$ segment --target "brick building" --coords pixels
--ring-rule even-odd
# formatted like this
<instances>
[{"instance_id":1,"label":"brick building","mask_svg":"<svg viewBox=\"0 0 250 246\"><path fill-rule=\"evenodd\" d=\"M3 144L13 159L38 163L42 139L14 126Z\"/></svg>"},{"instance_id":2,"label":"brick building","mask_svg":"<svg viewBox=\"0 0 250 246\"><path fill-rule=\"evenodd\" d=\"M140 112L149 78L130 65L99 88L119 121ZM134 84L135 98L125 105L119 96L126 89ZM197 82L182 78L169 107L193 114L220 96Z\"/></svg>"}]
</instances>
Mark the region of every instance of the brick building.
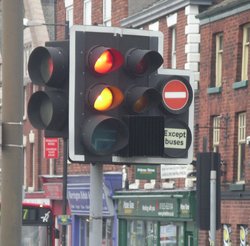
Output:
<instances>
[{"instance_id":1,"label":"brick building","mask_svg":"<svg viewBox=\"0 0 250 246\"><path fill-rule=\"evenodd\" d=\"M178 1L173 3L172 1L139 1L141 2L122 0L124 1L86 1L57 1L56 10L56 22L61 23L65 22L65 16L71 26L74 24L97 25L118 26L137 29L143 28L158 31L164 32L164 49L163 53L164 61L163 67L168 68L187 69L193 71L195 80L196 88L198 88L198 84L200 79L199 68L200 57L199 52L200 37L199 28L199 20L195 17L204 8L210 5L212 1ZM193 216L190 212L194 197L191 190L180 195L184 197L188 195L190 204L186 204L182 206L188 209L191 222L178 218L177 214L172 218L166 218L166 222L162 222L153 216L149 217L142 211L143 216L135 220L125 217L121 208L118 213L119 219L119 234L122 237L117 241L116 235L113 237L118 245L134 245L134 243L141 241L140 237L147 238L147 236L135 231L135 238L131 236L132 230L136 230L141 226L149 229L154 228L154 234L158 234L160 230L163 231L161 237L164 238L165 231L169 229L175 231L174 236L175 240L180 244L192 244L196 245L198 242L198 236ZM163 196L161 188L164 181L160 179L160 167L157 167L157 182L149 185L141 180L135 180L135 167L131 166L128 170L128 176L130 187L141 188L143 193L145 187L153 188L152 193L152 201L156 203L166 203L158 199L159 196ZM123 200L123 196L131 196L131 201L137 203L143 202L143 198L144 194L140 192L132 194L129 190L127 193L116 194L117 203L126 206L126 200ZM56 38L62 40L65 36L64 29L57 26ZM170 202L170 207L174 206L171 202L182 205L182 201L174 200ZM84 218L76 215L75 219L84 222ZM184 184L183 180L175 182L177 186ZM88 166L84 165L83 170L88 173ZM78 228L78 232L73 232L74 236L82 233ZM165 195L169 196L168 191L165 191ZM122 169L116 165L115 169ZM157 235L155 240L160 241ZM177 197L181 194L173 194ZM77 223L75 228L80 227ZM183 235L180 238L177 234ZM175 221L179 219L180 223ZM73 243L79 243L77 240ZM105 164L104 170L107 168Z\"/></svg>"},{"instance_id":2,"label":"brick building","mask_svg":"<svg viewBox=\"0 0 250 246\"><path fill-rule=\"evenodd\" d=\"M196 129L198 140L198 150L202 151L203 141L207 142L207 147L209 151L216 151L220 152L222 161L222 173L221 180L222 196L221 217L222 229L217 232L217 237L218 245L239 245L249 244L249 235L246 233L249 227L249 156L249 143L248 139L249 133L248 121L249 115L249 103L247 99L249 95L248 81L249 75L249 44L250 22L249 1L243 1L225 0L219 4L211 7L199 15L201 35L201 49L199 96L199 109L197 112L198 119ZM246 234L245 238L240 237Z\"/></svg>"},{"instance_id":3,"label":"brick building","mask_svg":"<svg viewBox=\"0 0 250 246\"><path fill-rule=\"evenodd\" d=\"M54 3L44 1L55 14L55 23L63 23L68 19L70 27L74 24L118 26L133 28L139 28L162 31L164 35L163 68L170 68L185 69L193 71L196 84L195 97L195 133L194 148L196 153L203 150L207 146L207 151L219 151L223 160L222 164L222 229L217 232L217 240L220 245L226 245L231 239L232 245L238 245L240 241L249 243L247 232L249 228L249 187L248 176L249 162L248 137L250 133L247 127L248 112L249 102L243 99L248 97L249 37L250 10L249 1L223 0L214 1L180 0L176 1L166 0L157 1L153 0L134 1L130 0L108 0L104 1L92 0L59 0ZM50 184L43 183L61 182L62 176L62 158L50 161L43 158L43 132L31 128L26 115L24 115L25 171L25 188L36 197L35 193L44 189ZM195 227L195 220L193 216L191 224L184 220L178 223L172 219L166 218L169 223L176 224L171 229L183 235L183 238L178 238L178 243L190 243L194 245L209 245L208 233L203 231L199 233ZM32 48L42 44L54 36L44 27L31 27L26 33L25 52L27 58ZM124 217L120 225L127 227L126 235L132 240L129 233L129 229L142 226L154 228L156 235L161 230L168 228L168 223L164 225L154 217L151 224L144 221L153 219L146 216L134 225ZM26 16L30 19L37 19L49 22L46 18L47 8L30 5L38 1L25 1ZM81 245L79 241L74 241L79 235L81 226L85 229L86 222L85 218L76 217L77 225L75 229L69 228L69 246L72 237L73 245ZM78 164L68 164L68 174L89 174L89 166ZM25 94L27 99L36 88L29 81L27 72L25 72ZM55 26L55 38L61 40L65 39L65 27ZM54 200L43 193L43 197L50 198L60 215L60 195ZM161 189L160 168L157 167L157 182L153 187L155 191ZM135 169L132 165L128 172L129 183L135 182ZM104 171L122 171L122 166L105 165ZM144 182L140 180L138 188L144 188ZM170 194L166 193L154 193L158 196L166 196ZM176 182L177 186L184 184L183 180ZM139 193L131 194L133 200ZM246 237L240 239L240 235L246 233ZM193 198L193 191L190 191L189 197ZM125 194L120 194L120 197L125 195L129 196L129 191ZM105 225L109 225L110 221L106 220ZM117 237L114 242L115 246L118 242ZM176 199L176 204L182 202ZM62 142L59 149L63 149ZM37 178L42 176L42 180Z\"/></svg>"}]
</instances>

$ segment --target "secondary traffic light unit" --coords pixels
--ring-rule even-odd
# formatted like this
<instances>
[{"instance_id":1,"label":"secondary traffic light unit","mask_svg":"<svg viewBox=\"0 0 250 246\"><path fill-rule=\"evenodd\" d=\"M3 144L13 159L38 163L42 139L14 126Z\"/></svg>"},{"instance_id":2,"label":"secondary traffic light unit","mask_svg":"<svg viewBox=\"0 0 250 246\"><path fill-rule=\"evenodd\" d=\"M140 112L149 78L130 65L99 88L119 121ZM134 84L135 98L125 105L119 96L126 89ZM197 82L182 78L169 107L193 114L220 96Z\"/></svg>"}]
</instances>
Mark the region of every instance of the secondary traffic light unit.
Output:
<instances>
[{"instance_id":1,"label":"secondary traffic light unit","mask_svg":"<svg viewBox=\"0 0 250 246\"><path fill-rule=\"evenodd\" d=\"M210 230L210 216L211 186L210 175L212 170L216 171L216 229L218 230L221 226L221 180L220 182L221 174L221 158L219 153L213 152L201 152L197 154L197 163L196 167L197 171L197 193L196 216L196 220L198 228L202 230Z\"/></svg>"},{"instance_id":2,"label":"secondary traffic light unit","mask_svg":"<svg viewBox=\"0 0 250 246\"><path fill-rule=\"evenodd\" d=\"M32 83L39 86L39 90L32 94L28 103L28 116L31 123L37 129L45 130L45 137L61 137L68 138L68 92L69 70L69 41L55 41L53 42L47 42L44 46L40 46L34 49L29 57L28 66L28 70Z\"/></svg>"},{"instance_id":3,"label":"secondary traffic light unit","mask_svg":"<svg viewBox=\"0 0 250 246\"><path fill-rule=\"evenodd\" d=\"M149 31L106 27L95 27L73 26L70 36L69 125L69 157L72 161L86 163L146 163L159 164L168 163L173 164L177 163L184 164L190 163L192 159L190 150L192 145L192 130L190 126L192 122L190 114L193 114L193 90L190 84L191 76L185 71L162 70L158 75L157 70L164 63L161 55L163 47L163 37L161 33ZM180 98L180 102L176 102L176 98Z\"/></svg>"}]
</instances>

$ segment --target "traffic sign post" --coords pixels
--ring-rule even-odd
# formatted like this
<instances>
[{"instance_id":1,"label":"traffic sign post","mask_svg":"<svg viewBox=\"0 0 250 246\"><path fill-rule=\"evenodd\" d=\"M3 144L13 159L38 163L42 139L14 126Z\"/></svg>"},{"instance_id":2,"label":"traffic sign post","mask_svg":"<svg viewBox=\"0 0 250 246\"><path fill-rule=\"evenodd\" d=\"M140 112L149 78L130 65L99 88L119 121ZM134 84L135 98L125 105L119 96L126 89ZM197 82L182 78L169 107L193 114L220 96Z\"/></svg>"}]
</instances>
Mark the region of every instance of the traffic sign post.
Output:
<instances>
[{"instance_id":1,"label":"traffic sign post","mask_svg":"<svg viewBox=\"0 0 250 246\"><path fill-rule=\"evenodd\" d=\"M159 71L157 86L160 88L162 96L162 111L165 116L164 135L164 154L168 157L170 157L170 159L167 158L167 164L191 164L193 157L193 131L194 113L193 90L193 76L191 72L183 70L165 70L163 69Z\"/></svg>"}]
</instances>

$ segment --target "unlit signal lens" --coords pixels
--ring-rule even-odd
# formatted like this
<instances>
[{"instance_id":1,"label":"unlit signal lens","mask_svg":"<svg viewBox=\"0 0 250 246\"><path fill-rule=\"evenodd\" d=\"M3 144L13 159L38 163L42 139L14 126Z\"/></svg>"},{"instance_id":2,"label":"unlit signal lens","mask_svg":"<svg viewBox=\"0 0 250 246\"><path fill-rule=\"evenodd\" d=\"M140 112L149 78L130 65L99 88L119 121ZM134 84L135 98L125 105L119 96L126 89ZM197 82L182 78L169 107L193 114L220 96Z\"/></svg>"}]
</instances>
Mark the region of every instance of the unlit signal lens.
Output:
<instances>
[{"instance_id":1,"label":"unlit signal lens","mask_svg":"<svg viewBox=\"0 0 250 246\"><path fill-rule=\"evenodd\" d=\"M136 64L135 73L139 75L140 75L144 74L147 70L148 68L148 64L145 59L143 59Z\"/></svg>"},{"instance_id":2,"label":"unlit signal lens","mask_svg":"<svg viewBox=\"0 0 250 246\"><path fill-rule=\"evenodd\" d=\"M133 106L133 111L136 113L140 113L144 111L145 111L145 110L148 106L149 105L149 101L147 97L146 96L142 96L137 100L136 101Z\"/></svg>"},{"instance_id":3,"label":"unlit signal lens","mask_svg":"<svg viewBox=\"0 0 250 246\"><path fill-rule=\"evenodd\" d=\"M44 58L41 62L40 69L41 73L41 77L42 77L44 81L49 81L53 73L53 66L54 68L53 62L51 58L52 57L48 57Z\"/></svg>"}]
</instances>

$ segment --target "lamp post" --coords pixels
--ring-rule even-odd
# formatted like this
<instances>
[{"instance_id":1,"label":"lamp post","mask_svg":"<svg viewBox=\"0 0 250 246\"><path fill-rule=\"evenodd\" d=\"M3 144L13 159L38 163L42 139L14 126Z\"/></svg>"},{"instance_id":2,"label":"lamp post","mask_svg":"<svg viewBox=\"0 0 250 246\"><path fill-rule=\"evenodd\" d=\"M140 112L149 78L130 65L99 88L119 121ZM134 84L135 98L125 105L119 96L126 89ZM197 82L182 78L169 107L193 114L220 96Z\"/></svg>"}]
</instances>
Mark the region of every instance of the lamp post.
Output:
<instances>
[{"instance_id":1,"label":"lamp post","mask_svg":"<svg viewBox=\"0 0 250 246\"><path fill-rule=\"evenodd\" d=\"M36 21L30 20L27 18L23 18L23 29L30 27L47 26L53 26L55 27L60 26L65 27L65 39L69 39L69 21L67 21L63 24L64 23L47 23Z\"/></svg>"}]
</instances>

